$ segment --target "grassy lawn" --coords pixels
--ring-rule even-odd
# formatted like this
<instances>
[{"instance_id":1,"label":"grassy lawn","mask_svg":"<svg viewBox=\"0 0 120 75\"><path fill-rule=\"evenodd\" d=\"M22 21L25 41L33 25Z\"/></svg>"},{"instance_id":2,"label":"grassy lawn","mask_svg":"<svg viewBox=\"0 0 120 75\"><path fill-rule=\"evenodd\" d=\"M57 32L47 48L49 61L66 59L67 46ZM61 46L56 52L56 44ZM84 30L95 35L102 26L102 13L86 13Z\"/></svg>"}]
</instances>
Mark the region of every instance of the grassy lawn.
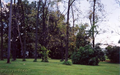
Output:
<instances>
[{"instance_id":1,"label":"grassy lawn","mask_svg":"<svg viewBox=\"0 0 120 75\"><path fill-rule=\"evenodd\" d=\"M27 59L27 61L22 61L22 59L17 59L17 61L11 61L11 64L6 64L6 60L2 61L0 59L0 75L119 75L120 70L120 66L119 64L115 64L106 62L101 62L100 61L99 66L95 66L81 65L76 65L72 64L71 66L63 65L61 61L60 63L60 60L55 60L49 59L49 62L47 63L48 62L44 63L46 62L41 62L40 63L41 59L38 59L38 62L33 62L33 59Z\"/></svg>"}]
</instances>

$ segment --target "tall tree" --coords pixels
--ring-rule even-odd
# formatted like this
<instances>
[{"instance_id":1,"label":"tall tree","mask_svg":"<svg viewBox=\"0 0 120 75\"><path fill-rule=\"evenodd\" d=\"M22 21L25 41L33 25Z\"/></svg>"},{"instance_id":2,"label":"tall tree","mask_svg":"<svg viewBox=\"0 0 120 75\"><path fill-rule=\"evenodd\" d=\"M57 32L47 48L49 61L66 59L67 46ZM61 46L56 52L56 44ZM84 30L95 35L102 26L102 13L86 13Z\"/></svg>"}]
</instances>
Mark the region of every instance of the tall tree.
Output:
<instances>
[{"instance_id":1,"label":"tall tree","mask_svg":"<svg viewBox=\"0 0 120 75\"><path fill-rule=\"evenodd\" d=\"M43 26L43 37L44 35L43 40L44 41L43 44L46 48L46 42L45 37L46 39L46 33L45 35L46 31L46 22L45 24L46 19L45 8L47 0L45 0L45 1L42 6L42 10L43 8L42 13L43 13L42 20L43 24L42 22Z\"/></svg>"},{"instance_id":2,"label":"tall tree","mask_svg":"<svg viewBox=\"0 0 120 75\"><path fill-rule=\"evenodd\" d=\"M72 4L75 0L69 0L68 3L67 18L67 29L66 36L67 34L66 43L66 49L65 54L66 54L65 58L65 62L69 61L68 60L68 50L69 38L69 14L70 8Z\"/></svg>"},{"instance_id":3,"label":"tall tree","mask_svg":"<svg viewBox=\"0 0 120 75\"><path fill-rule=\"evenodd\" d=\"M0 1L1 13L1 60L3 60L3 27L2 14L2 4L1 0Z\"/></svg>"},{"instance_id":4,"label":"tall tree","mask_svg":"<svg viewBox=\"0 0 120 75\"><path fill-rule=\"evenodd\" d=\"M17 47L16 40L18 35L17 31L17 27L16 16L16 3L15 5L16 1L17 0L14 0L13 10L12 14L13 13L12 26L12 31L11 29L12 35L12 40L11 45L12 49L11 50L13 59L11 60L14 61L16 60L16 52L17 48L15 47Z\"/></svg>"},{"instance_id":5,"label":"tall tree","mask_svg":"<svg viewBox=\"0 0 120 75\"><path fill-rule=\"evenodd\" d=\"M37 43L38 39L38 21L39 15L39 11L41 0L39 0L37 12L36 19L36 33L35 46L35 60L34 60L36 63L37 59L37 45L38 41Z\"/></svg>"},{"instance_id":6,"label":"tall tree","mask_svg":"<svg viewBox=\"0 0 120 75\"><path fill-rule=\"evenodd\" d=\"M93 41L92 39L93 47L94 49L95 41L94 33L95 21L95 10L96 0L94 0L93 4L94 2L93 7L93 23L91 24L93 24L92 28L93 26L92 31L92 35Z\"/></svg>"},{"instance_id":7,"label":"tall tree","mask_svg":"<svg viewBox=\"0 0 120 75\"><path fill-rule=\"evenodd\" d=\"M7 59L7 63L10 63L10 56L11 44L11 29L12 17L12 0L11 0L10 5L10 10L9 8L10 12L9 17L9 22L8 27L9 25L8 36L8 54Z\"/></svg>"},{"instance_id":8,"label":"tall tree","mask_svg":"<svg viewBox=\"0 0 120 75\"><path fill-rule=\"evenodd\" d=\"M26 48L26 39L25 35L26 37L26 33L25 20L25 13L24 12L25 10L23 6L22 0L20 0L20 4L22 12L21 11L22 15L22 22L21 23L24 27L24 46L22 42L21 44L23 53L23 61L27 61L25 60ZM22 41L22 40L21 39L21 41Z\"/></svg>"},{"instance_id":9,"label":"tall tree","mask_svg":"<svg viewBox=\"0 0 120 75\"><path fill-rule=\"evenodd\" d=\"M91 27L90 31L89 31L92 38L92 44L94 45L92 45L94 49L95 43L95 38L96 34L98 34L97 28L97 24L101 23L100 22L104 20L105 16L104 11L104 7L102 6L104 6L101 2L101 0L92 0L94 1L89 0L91 4L92 4L92 10L90 10L89 20L90 20ZM92 2L93 3L91 3L91 2ZM98 13L100 14L97 14ZM102 16L101 17L101 15L102 15Z\"/></svg>"}]
</instances>

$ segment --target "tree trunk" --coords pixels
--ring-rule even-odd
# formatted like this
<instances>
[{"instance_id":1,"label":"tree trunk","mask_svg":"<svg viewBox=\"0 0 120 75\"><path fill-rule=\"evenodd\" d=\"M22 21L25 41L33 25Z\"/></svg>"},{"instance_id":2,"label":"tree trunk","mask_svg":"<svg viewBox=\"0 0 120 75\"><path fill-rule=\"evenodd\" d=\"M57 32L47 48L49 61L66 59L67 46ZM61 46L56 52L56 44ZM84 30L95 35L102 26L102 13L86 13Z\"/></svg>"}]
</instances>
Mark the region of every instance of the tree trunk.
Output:
<instances>
[{"instance_id":1,"label":"tree trunk","mask_svg":"<svg viewBox=\"0 0 120 75\"><path fill-rule=\"evenodd\" d=\"M73 3L75 0L73 0L71 3L71 0L69 0L68 3L67 18L67 29L66 33L67 37L66 42L66 49L65 54L66 54L65 58L65 62L69 61L68 60L68 50L69 38L69 15L70 7Z\"/></svg>"},{"instance_id":2,"label":"tree trunk","mask_svg":"<svg viewBox=\"0 0 120 75\"><path fill-rule=\"evenodd\" d=\"M12 51L11 49L12 53L12 57L13 57L12 61L15 61L16 59L16 47L17 49L16 45L17 47L16 43L17 33L17 28L16 15L16 11L15 6L16 0L14 0L14 4L13 13L14 14L13 16L13 20L12 24L13 22L12 26L13 28L12 32L13 36L12 35L13 38L11 44L12 42L11 47L12 45Z\"/></svg>"},{"instance_id":3,"label":"tree trunk","mask_svg":"<svg viewBox=\"0 0 120 75\"><path fill-rule=\"evenodd\" d=\"M95 20L95 8L96 0L94 0L93 11L93 23L92 34L93 42L92 40L93 46L94 49L95 41L94 32Z\"/></svg>"},{"instance_id":4,"label":"tree trunk","mask_svg":"<svg viewBox=\"0 0 120 75\"><path fill-rule=\"evenodd\" d=\"M66 45L65 58L65 62L69 61L68 60L68 50L69 38L69 16L70 4L70 0L69 0L68 5L67 18L67 29L66 33L67 37L66 41Z\"/></svg>"},{"instance_id":5,"label":"tree trunk","mask_svg":"<svg viewBox=\"0 0 120 75\"><path fill-rule=\"evenodd\" d=\"M25 60L26 56L26 32L24 33L25 34L24 37L24 48L23 51L24 49L23 54L23 61L27 61ZM26 28L25 30L26 31Z\"/></svg>"},{"instance_id":6,"label":"tree trunk","mask_svg":"<svg viewBox=\"0 0 120 75\"><path fill-rule=\"evenodd\" d=\"M20 33L20 29L18 24L17 26L18 32L20 41L21 49L23 53L23 45Z\"/></svg>"},{"instance_id":7,"label":"tree trunk","mask_svg":"<svg viewBox=\"0 0 120 75\"><path fill-rule=\"evenodd\" d=\"M11 29L12 17L12 0L11 0L10 7L10 12L9 17L10 15L9 20L9 24L8 37L8 52L7 63L10 63L10 56L11 44Z\"/></svg>"},{"instance_id":8,"label":"tree trunk","mask_svg":"<svg viewBox=\"0 0 120 75\"><path fill-rule=\"evenodd\" d=\"M24 29L24 44L23 48L24 46L23 51L23 61L27 61L25 59L26 49L25 51L26 47L26 36L25 38L26 34L26 27ZM25 27L25 20L24 9L23 5L21 0L20 0L20 4L22 9L22 25L24 25Z\"/></svg>"},{"instance_id":9,"label":"tree trunk","mask_svg":"<svg viewBox=\"0 0 120 75\"><path fill-rule=\"evenodd\" d=\"M39 0L37 13L36 20L36 34L35 47L35 58L34 62L38 61L37 60L37 47L38 35L38 24L39 12L40 4L40 0Z\"/></svg>"},{"instance_id":10,"label":"tree trunk","mask_svg":"<svg viewBox=\"0 0 120 75\"><path fill-rule=\"evenodd\" d=\"M3 60L3 28L2 15L2 9L1 10L1 60ZM2 4L1 0L0 0L1 8L2 8Z\"/></svg>"},{"instance_id":11,"label":"tree trunk","mask_svg":"<svg viewBox=\"0 0 120 75\"><path fill-rule=\"evenodd\" d=\"M74 29L75 21L73 8L71 5L72 16L73 20L73 36L74 34Z\"/></svg>"},{"instance_id":12,"label":"tree trunk","mask_svg":"<svg viewBox=\"0 0 120 75\"><path fill-rule=\"evenodd\" d=\"M45 40L46 36L46 28L45 19L46 21L45 16L45 12L46 0L45 1L45 3L43 3L43 9L42 7L43 11L42 10L43 14L43 19L42 17L43 25L43 46L47 47L46 46L46 38Z\"/></svg>"},{"instance_id":13,"label":"tree trunk","mask_svg":"<svg viewBox=\"0 0 120 75\"><path fill-rule=\"evenodd\" d=\"M18 32L21 46L22 53L23 57L23 61L27 61L25 60L26 48L26 28L25 28L24 29L24 46L23 44L20 31L19 25L17 25ZM21 0L18 0L18 8L19 14L21 11L22 15L22 18L20 19L21 23L21 29L23 24L24 26L25 27L25 22L24 10L23 5Z\"/></svg>"},{"instance_id":14,"label":"tree trunk","mask_svg":"<svg viewBox=\"0 0 120 75\"><path fill-rule=\"evenodd\" d=\"M64 59L64 51L62 39L61 40L61 61L65 60Z\"/></svg>"}]
</instances>

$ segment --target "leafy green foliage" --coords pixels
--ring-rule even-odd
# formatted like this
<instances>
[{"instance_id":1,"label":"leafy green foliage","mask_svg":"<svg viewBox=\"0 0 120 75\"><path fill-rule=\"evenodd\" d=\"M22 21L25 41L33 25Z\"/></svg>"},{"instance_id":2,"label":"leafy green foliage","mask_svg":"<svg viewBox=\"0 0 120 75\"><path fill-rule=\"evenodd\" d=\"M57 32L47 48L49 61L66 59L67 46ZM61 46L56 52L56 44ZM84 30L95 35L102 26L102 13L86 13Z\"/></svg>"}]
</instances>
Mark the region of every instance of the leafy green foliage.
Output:
<instances>
[{"instance_id":1,"label":"leafy green foliage","mask_svg":"<svg viewBox=\"0 0 120 75\"><path fill-rule=\"evenodd\" d=\"M72 60L73 64L82 64L89 65L89 61L91 56L93 55L94 51L93 52L92 48L90 48L89 44L88 46L82 47L79 48L78 51L74 52L74 54L72 56Z\"/></svg>"},{"instance_id":2,"label":"leafy green foliage","mask_svg":"<svg viewBox=\"0 0 120 75\"><path fill-rule=\"evenodd\" d=\"M80 29L79 27L79 31L76 37L76 49L72 56L72 60L73 64L77 64L92 65L98 65L99 61L104 61L105 59L104 53L98 45L96 45L94 49L89 45L90 41L89 43L89 34L88 36L89 32L87 35L85 28L86 30L87 24L84 25L81 25Z\"/></svg>"},{"instance_id":3,"label":"leafy green foliage","mask_svg":"<svg viewBox=\"0 0 120 75\"><path fill-rule=\"evenodd\" d=\"M41 46L42 54L41 52L42 56L42 62L48 62L48 58L49 50L47 49L43 46Z\"/></svg>"},{"instance_id":4,"label":"leafy green foliage","mask_svg":"<svg viewBox=\"0 0 120 75\"><path fill-rule=\"evenodd\" d=\"M120 50L120 47L114 46L107 46L106 49L105 54L106 52L107 57L109 58L111 62L115 63L119 63Z\"/></svg>"},{"instance_id":5,"label":"leafy green foliage","mask_svg":"<svg viewBox=\"0 0 120 75\"><path fill-rule=\"evenodd\" d=\"M38 31L38 42L39 44L48 48L48 47L50 48L56 46L54 45L60 45L61 43L61 39L64 46L65 44L65 39L64 41L66 29L65 22L64 23L65 18L63 14L59 11L49 11L48 6L47 8L47 4L46 3L45 9L45 13L44 11L45 15L44 14L45 18L45 23L43 26L43 17L42 19L43 15L43 11L41 11L39 12L40 16L39 14L38 24L39 22ZM17 3L15 8L16 10L16 12L12 11L15 13L13 14L17 14L16 18L18 19L14 21L17 22L18 22L19 26L20 33L21 35L20 34L21 38L22 43L26 37L26 43L25 45L23 44L24 47L26 47L26 51L30 52L29 53L27 57L33 58L34 57L34 53L35 47L34 49L35 44L34 46L35 40L35 34L34 36L36 28L36 26L35 26L37 11L37 7L39 7L35 4L38 2L34 1L29 3L29 1L27 0L23 0L25 1L21 1L24 8L25 25L22 24L23 19L22 18L22 13L21 8L22 10L21 6L17 7L17 5L20 3ZM9 11L4 11L6 12L1 14L3 14L2 17L4 21L3 20L4 27L3 31L4 29L5 46L7 46L8 38L7 39L8 28L7 24L8 24ZM21 46L19 37L17 37L16 38L16 42L15 44L17 45L17 49L16 53L17 57L21 58L23 53L23 51L21 51ZM43 6L44 1L42 2L41 0L40 9L40 10L44 9ZM57 56L58 52L60 53L60 51L55 51ZM9 4L5 6L7 6L7 8L9 8ZM39 49L41 48L36 49L40 52ZM16 33L12 33L12 37L13 35L14 34ZM14 27L12 26L13 28L11 29L14 29ZM45 25L45 29L43 28ZM7 53L6 51L3 53ZM51 6L52 5L50 1ZM5 47L6 49L8 48L6 47ZM45 31L42 30L44 29ZM63 39L60 38L62 37ZM48 3L50 2L46 2ZM17 35L18 36L18 32ZM57 16L58 15L60 16ZM16 24L15 25L16 27ZM62 35L64 36L61 36ZM56 43L57 41L57 44Z\"/></svg>"},{"instance_id":6,"label":"leafy green foliage","mask_svg":"<svg viewBox=\"0 0 120 75\"><path fill-rule=\"evenodd\" d=\"M76 37L76 47L78 48L82 46L84 47L86 44L89 44L89 41L85 40L89 38L85 32L85 30L87 26L85 25L81 25L81 28L80 26L79 31Z\"/></svg>"},{"instance_id":7,"label":"leafy green foliage","mask_svg":"<svg viewBox=\"0 0 120 75\"><path fill-rule=\"evenodd\" d=\"M67 65L71 65L73 64L69 61L65 61L67 62L63 61L63 64Z\"/></svg>"},{"instance_id":8,"label":"leafy green foliage","mask_svg":"<svg viewBox=\"0 0 120 75\"><path fill-rule=\"evenodd\" d=\"M96 57L97 56L100 62L101 61L105 61L105 54L102 50L97 44L94 49L94 53Z\"/></svg>"},{"instance_id":9,"label":"leafy green foliage","mask_svg":"<svg viewBox=\"0 0 120 75\"><path fill-rule=\"evenodd\" d=\"M72 58L72 63L74 64L78 64L91 65L98 65L99 61L100 58L100 60L105 56L101 54L102 55L98 55L101 53L101 50L96 48L95 50L93 49L92 48L90 45L85 45L87 46L81 47L76 51L73 53Z\"/></svg>"}]
</instances>

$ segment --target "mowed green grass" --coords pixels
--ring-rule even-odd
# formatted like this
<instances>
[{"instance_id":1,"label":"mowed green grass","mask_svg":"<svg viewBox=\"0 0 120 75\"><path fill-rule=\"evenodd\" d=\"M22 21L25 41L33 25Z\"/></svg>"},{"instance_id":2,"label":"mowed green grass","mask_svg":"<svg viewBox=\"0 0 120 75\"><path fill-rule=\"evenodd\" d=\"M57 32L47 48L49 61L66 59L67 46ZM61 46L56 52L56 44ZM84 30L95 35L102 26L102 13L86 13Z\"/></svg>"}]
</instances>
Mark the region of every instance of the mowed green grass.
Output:
<instances>
[{"instance_id":1,"label":"mowed green grass","mask_svg":"<svg viewBox=\"0 0 120 75\"><path fill-rule=\"evenodd\" d=\"M61 61L60 63L60 60L55 60L49 59L49 62L41 62L41 59L38 59L37 62L33 62L34 59L26 59L26 61L22 61L22 59L18 59L15 61L11 61L11 64L7 64L6 61L7 60L1 61L0 59L0 75L119 75L120 73L119 74L120 70L120 66L119 64L115 64L106 62L101 62L100 61L99 66L95 66L81 65L76 65L72 64L71 66L67 65L63 65Z\"/></svg>"}]
</instances>

